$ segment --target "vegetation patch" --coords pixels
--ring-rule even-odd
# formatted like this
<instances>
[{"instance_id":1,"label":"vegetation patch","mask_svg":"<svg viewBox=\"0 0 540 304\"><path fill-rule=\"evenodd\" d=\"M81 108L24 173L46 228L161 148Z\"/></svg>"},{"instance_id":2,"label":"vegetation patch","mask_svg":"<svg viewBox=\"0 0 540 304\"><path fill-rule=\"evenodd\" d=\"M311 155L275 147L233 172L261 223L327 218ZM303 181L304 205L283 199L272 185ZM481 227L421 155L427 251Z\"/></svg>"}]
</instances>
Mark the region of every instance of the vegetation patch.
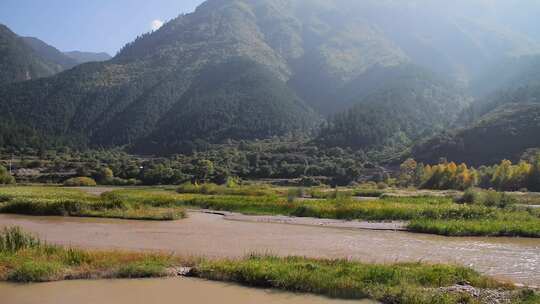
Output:
<instances>
[{"instance_id":1,"label":"vegetation patch","mask_svg":"<svg viewBox=\"0 0 540 304\"><path fill-rule=\"evenodd\" d=\"M74 177L76 178L71 178L67 180L64 182L64 186L71 187L92 187L97 186L97 184L95 180L91 178L87 177Z\"/></svg>"},{"instance_id":2,"label":"vegetation patch","mask_svg":"<svg viewBox=\"0 0 540 304\"><path fill-rule=\"evenodd\" d=\"M342 260L320 260L295 257L281 258L255 255L243 260L204 261L196 267L196 274L203 278L220 281L229 281L255 287L274 288L296 292L306 292L338 298L351 299L358 299L369 298L385 303L409 303L413 304L430 303L488 303L467 294L448 292L442 292L440 288L467 283L468 285L481 289L511 290L509 298L514 303L521 303L525 300L536 297L534 293L514 292L512 287L495 281L467 268L448 265L430 265L418 263L385 265L381 264L367 264Z\"/></svg>"},{"instance_id":3,"label":"vegetation patch","mask_svg":"<svg viewBox=\"0 0 540 304\"><path fill-rule=\"evenodd\" d=\"M4 202L0 204L0 213L5 213L20 214L42 216L66 216L112 218L142 220L177 220L185 217L186 213L183 208L176 206L166 208L140 204L133 202L120 201L113 196L105 196L97 197L89 195L77 190L48 187L9 187L11 188L0 188L0 195L6 198Z\"/></svg>"},{"instance_id":4,"label":"vegetation patch","mask_svg":"<svg viewBox=\"0 0 540 304\"><path fill-rule=\"evenodd\" d=\"M540 210L518 208L511 204L502 203L506 198L502 195L495 195L487 201L479 201L471 203L457 203L450 197L383 197L369 201L359 201L349 197L334 199L299 200L297 191L291 191L285 196L278 195L262 196L184 194L179 194L168 191L158 190L136 190L120 190L105 194L107 196L115 196L118 200L130 203L138 203L146 206L161 207L169 207L176 206L238 212L245 214L262 215L280 215L351 220L384 221L410 221L409 229L418 232L457 236L474 235L507 236L540 237ZM439 229L433 228L447 226L455 222L455 228Z\"/></svg>"},{"instance_id":5,"label":"vegetation patch","mask_svg":"<svg viewBox=\"0 0 540 304\"><path fill-rule=\"evenodd\" d=\"M0 232L0 278L15 282L41 282L67 279L90 278L140 278L165 276L169 268L178 265L193 265L193 261L163 254L150 254L119 252L88 251L45 244L38 239L16 227L12 228L7 228Z\"/></svg>"}]
</instances>

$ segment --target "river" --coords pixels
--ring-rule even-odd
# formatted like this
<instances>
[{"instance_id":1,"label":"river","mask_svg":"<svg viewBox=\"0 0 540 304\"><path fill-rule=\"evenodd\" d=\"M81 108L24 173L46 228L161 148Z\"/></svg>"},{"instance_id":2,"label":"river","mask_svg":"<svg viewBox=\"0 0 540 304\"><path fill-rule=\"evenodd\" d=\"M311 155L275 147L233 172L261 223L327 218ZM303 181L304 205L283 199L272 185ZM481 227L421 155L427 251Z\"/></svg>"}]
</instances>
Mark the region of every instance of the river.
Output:
<instances>
[{"instance_id":1,"label":"river","mask_svg":"<svg viewBox=\"0 0 540 304\"><path fill-rule=\"evenodd\" d=\"M153 222L86 218L48 217L36 217L12 215L0 215L0 226L19 226L38 235L49 243L96 249L111 249L165 251L181 255L189 255L211 257L241 257L252 252L327 258L348 258L368 262L421 261L425 262L456 263L471 267L483 273L502 279L529 285L540 286L540 239L514 238L491 238L479 237L455 238L395 231L383 231L321 227L275 223L262 223L226 220L223 216L195 212L189 214L189 218L172 222Z\"/></svg>"},{"instance_id":2,"label":"river","mask_svg":"<svg viewBox=\"0 0 540 304\"><path fill-rule=\"evenodd\" d=\"M351 301L337 300L303 294L296 294L262 289L246 288L231 284L184 278L176 278L172 279L118 280L84 281L67 281L26 285L16 284L0 283L0 302L4 304L74 304L137 304L158 303L162 304L195 303L248 304L258 303L277 304L371 304L375 302L369 301Z\"/></svg>"}]
</instances>

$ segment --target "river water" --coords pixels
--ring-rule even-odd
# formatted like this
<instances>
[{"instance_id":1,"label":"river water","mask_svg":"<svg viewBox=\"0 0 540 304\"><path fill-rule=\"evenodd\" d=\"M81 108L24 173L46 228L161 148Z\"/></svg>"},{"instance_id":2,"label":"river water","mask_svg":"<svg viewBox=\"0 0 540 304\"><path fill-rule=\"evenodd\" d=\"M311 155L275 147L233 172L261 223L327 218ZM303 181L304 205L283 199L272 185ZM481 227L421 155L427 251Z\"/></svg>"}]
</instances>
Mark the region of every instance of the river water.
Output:
<instances>
[{"instance_id":1,"label":"river water","mask_svg":"<svg viewBox=\"0 0 540 304\"><path fill-rule=\"evenodd\" d=\"M215 257L241 257L252 252L327 258L348 258L368 262L421 261L425 262L456 263L471 267L483 273L501 279L529 285L540 286L540 239L514 238L454 238L404 232L382 231L320 227L274 223L258 223L226 220L223 216L200 213L190 213L187 219L171 222L151 222L85 218L35 217L11 215L0 215L0 226L19 226L38 235L50 243L97 249L111 249L163 251L184 255Z\"/></svg>"},{"instance_id":2,"label":"river water","mask_svg":"<svg viewBox=\"0 0 540 304\"><path fill-rule=\"evenodd\" d=\"M137 304L159 303L164 304L192 303L211 304L217 303L226 304L251 304L255 303L276 304L347 304L351 303L369 304L375 302L367 301L348 301L331 299L309 295L288 293L276 291L241 287L236 285L193 279L180 278L170 279L79 281L69 281L24 285L0 283L0 303L5 304Z\"/></svg>"}]
</instances>

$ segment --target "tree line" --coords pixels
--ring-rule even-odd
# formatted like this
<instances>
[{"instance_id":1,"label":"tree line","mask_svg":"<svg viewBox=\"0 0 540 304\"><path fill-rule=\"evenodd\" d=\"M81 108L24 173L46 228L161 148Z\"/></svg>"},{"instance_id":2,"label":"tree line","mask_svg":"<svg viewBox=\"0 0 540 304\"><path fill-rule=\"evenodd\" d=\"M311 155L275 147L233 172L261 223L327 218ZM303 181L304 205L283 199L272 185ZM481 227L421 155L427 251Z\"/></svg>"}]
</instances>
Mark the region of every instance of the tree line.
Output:
<instances>
[{"instance_id":1,"label":"tree line","mask_svg":"<svg viewBox=\"0 0 540 304\"><path fill-rule=\"evenodd\" d=\"M508 160L504 160L499 164L491 166L482 166L477 168L471 167L464 163L458 165L454 162L441 161L438 165L427 165L417 162L413 159L409 159L402 163L397 181L399 185L404 187L411 186L427 189L442 190L454 189L459 190L465 190L472 187L490 188L502 191L540 191L540 154L528 160L522 160L515 164Z\"/></svg>"}]
</instances>

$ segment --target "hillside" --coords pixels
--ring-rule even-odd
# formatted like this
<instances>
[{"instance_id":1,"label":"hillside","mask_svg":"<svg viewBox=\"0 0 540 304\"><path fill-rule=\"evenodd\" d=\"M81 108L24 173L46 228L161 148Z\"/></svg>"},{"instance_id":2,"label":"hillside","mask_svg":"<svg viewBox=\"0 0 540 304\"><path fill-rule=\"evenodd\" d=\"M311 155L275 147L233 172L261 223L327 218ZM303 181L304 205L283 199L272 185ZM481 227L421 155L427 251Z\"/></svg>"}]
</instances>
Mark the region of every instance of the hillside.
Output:
<instances>
[{"instance_id":1,"label":"hillside","mask_svg":"<svg viewBox=\"0 0 540 304\"><path fill-rule=\"evenodd\" d=\"M466 161L472 164L491 164L506 158L516 160L529 148L535 148L539 147L538 136L534 134L538 129L538 122L540 118L537 114L540 106L540 56L525 56L506 60L486 70L475 82L476 93L481 95L468 107L460 114L450 131L425 141L415 146L412 151L413 156L422 160L436 161L441 157L446 157L450 160L457 161Z\"/></svg>"},{"instance_id":2,"label":"hillside","mask_svg":"<svg viewBox=\"0 0 540 304\"><path fill-rule=\"evenodd\" d=\"M436 163L441 157L446 158L450 161L463 162L473 165L494 164L504 159L519 160L520 156L529 148L536 148L540 146L540 104L517 104L509 103L499 107L484 116L470 127L459 129L439 135L414 147L412 154L417 160L429 163Z\"/></svg>"},{"instance_id":3,"label":"hillside","mask_svg":"<svg viewBox=\"0 0 540 304\"><path fill-rule=\"evenodd\" d=\"M58 72L69 69L80 63L72 58L67 56L63 53L54 47L48 44L37 38L31 37L22 37L22 40L29 46L33 49L36 54L45 60L52 63L56 64Z\"/></svg>"},{"instance_id":4,"label":"hillside","mask_svg":"<svg viewBox=\"0 0 540 304\"><path fill-rule=\"evenodd\" d=\"M319 117L339 112L360 101L380 112L380 117L392 124L383 133L376 123L359 124L358 128L384 138L367 141L368 145L385 143L391 133L401 129L405 135L402 143L430 133L446 124L447 117L441 117L440 111L459 109L464 99L428 80L416 82L405 90L394 88L379 90L377 82L368 78L377 76L369 71L412 63L449 76L452 80L467 81L476 70L492 61L517 54L528 54L539 50L537 43L495 22L476 22L474 18L451 13L434 5L412 7L410 1L294 0L208 0L193 13L180 16L164 25L160 30L143 35L123 48L113 60L79 66L50 78L11 85L0 90L0 117L16 129L21 125L39 133L38 137L100 147L120 146L153 147L152 152L173 152L188 149L185 145L195 139L204 142L222 141L228 139L249 139L307 132L319 124ZM348 95L356 85L377 93L369 96ZM400 118L422 121L406 125L393 121ZM224 67L238 69L234 74L221 72ZM427 100L431 90L436 97L434 101ZM434 112L432 117L426 116L426 110ZM446 99L450 104L446 107L441 105Z\"/></svg>"},{"instance_id":5,"label":"hillside","mask_svg":"<svg viewBox=\"0 0 540 304\"><path fill-rule=\"evenodd\" d=\"M58 72L62 69L59 65L49 61L41 57L22 39L5 26L0 23L0 85L15 82L43 77L50 76Z\"/></svg>"},{"instance_id":6,"label":"hillside","mask_svg":"<svg viewBox=\"0 0 540 304\"><path fill-rule=\"evenodd\" d=\"M384 147L398 151L405 148L416 140L432 135L450 125L464 107L470 102L469 98L449 82L426 70L412 65L405 65L391 68L374 68L352 82L341 94L345 98L344 102L353 106L349 109L335 115L323 129L316 141L324 146L336 146L367 150Z\"/></svg>"}]
</instances>

